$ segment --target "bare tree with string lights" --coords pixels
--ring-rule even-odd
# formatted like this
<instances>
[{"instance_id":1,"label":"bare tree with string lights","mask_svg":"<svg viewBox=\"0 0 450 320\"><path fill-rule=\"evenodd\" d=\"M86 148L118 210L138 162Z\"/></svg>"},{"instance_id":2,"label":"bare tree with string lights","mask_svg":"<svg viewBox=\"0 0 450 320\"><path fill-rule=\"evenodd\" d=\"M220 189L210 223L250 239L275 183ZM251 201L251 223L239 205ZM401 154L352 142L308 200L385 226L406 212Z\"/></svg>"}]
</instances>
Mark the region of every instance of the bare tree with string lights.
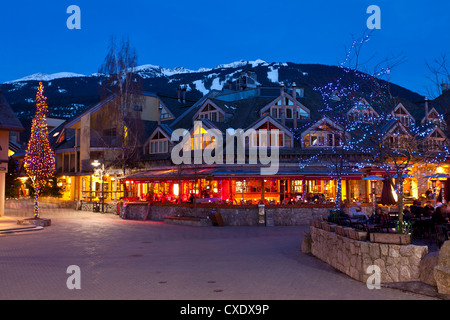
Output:
<instances>
[{"instance_id":1,"label":"bare tree with string lights","mask_svg":"<svg viewBox=\"0 0 450 320\"><path fill-rule=\"evenodd\" d=\"M363 67L359 65L362 48L370 38L367 34L359 40L354 40L351 48L348 52L345 61L341 66L343 70L342 77L321 87L316 88L322 95L324 103L324 111L334 116L334 121L342 127L342 134L348 134L350 138L342 139L340 146L340 152L336 151L335 164L329 162L329 167L335 170L343 166L358 168L374 167L383 169L397 195L400 233L403 225L403 183L409 168L414 165L430 163L438 163L446 158L448 151L444 148L431 148L427 142L428 136L436 129L434 124L419 124L401 121L393 112L400 103L408 103L401 98L394 96L391 91L391 72L394 67L401 63L402 58L394 58L386 59L377 64L372 72L362 71Z\"/></svg>"}]
</instances>

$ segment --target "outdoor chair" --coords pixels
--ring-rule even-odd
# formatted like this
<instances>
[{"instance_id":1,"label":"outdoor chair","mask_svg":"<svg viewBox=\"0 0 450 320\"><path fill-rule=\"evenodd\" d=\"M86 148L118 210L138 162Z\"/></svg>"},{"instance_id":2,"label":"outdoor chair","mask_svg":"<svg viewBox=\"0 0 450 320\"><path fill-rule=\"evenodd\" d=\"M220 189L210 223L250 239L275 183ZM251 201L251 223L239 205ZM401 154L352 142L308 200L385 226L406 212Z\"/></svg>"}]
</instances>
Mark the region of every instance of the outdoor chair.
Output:
<instances>
[{"instance_id":1,"label":"outdoor chair","mask_svg":"<svg viewBox=\"0 0 450 320\"><path fill-rule=\"evenodd\" d=\"M351 218L343 217L337 217L336 220L338 225L350 227L352 224L351 220L349 219Z\"/></svg>"},{"instance_id":2,"label":"outdoor chair","mask_svg":"<svg viewBox=\"0 0 450 320\"><path fill-rule=\"evenodd\" d=\"M444 231L444 229L442 225L436 225L434 226L436 238L436 243L438 247L439 249L445 241L449 239L450 233L450 231ZM430 240L431 242L431 237Z\"/></svg>"}]
</instances>

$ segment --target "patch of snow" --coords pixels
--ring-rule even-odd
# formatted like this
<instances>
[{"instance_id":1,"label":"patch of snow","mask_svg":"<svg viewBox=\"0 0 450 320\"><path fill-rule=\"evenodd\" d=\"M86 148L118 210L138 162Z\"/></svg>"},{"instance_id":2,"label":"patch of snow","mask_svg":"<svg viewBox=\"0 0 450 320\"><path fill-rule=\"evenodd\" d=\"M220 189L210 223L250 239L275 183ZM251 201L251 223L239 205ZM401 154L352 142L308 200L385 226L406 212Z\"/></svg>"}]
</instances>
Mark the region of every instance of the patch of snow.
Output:
<instances>
[{"instance_id":1,"label":"patch of snow","mask_svg":"<svg viewBox=\"0 0 450 320\"><path fill-rule=\"evenodd\" d=\"M261 65L265 66L269 65L266 61L259 59L258 59L254 61L250 61L250 64L251 62L253 68L259 65Z\"/></svg>"},{"instance_id":2,"label":"patch of snow","mask_svg":"<svg viewBox=\"0 0 450 320\"><path fill-rule=\"evenodd\" d=\"M160 77L171 77L178 74L199 73L205 73L222 69L234 69L251 65L252 69L258 66L269 66L270 64L265 61L260 59L253 60L255 61L240 60L226 64L222 64L212 68L200 68L196 70L191 70L183 67L167 68L162 67L150 64L142 65L135 68L133 70L144 79ZM48 82L57 79L79 77L104 77L105 75L101 73L95 73L88 75L66 72L61 72L59 73L49 74L39 73L33 74L16 80L5 82L5 84L17 84L29 81L44 81ZM287 63L283 63L279 64L277 63L272 65L271 71L274 78L277 71L273 69L273 66L278 65L287 66ZM17 87L11 90L17 90L21 87ZM212 77L216 74L212 74L208 77Z\"/></svg>"},{"instance_id":3,"label":"patch of snow","mask_svg":"<svg viewBox=\"0 0 450 320\"><path fill-rule=\"evenodd\" d=\"M260 59L256 59L258 60L252 61L242 60L233 62L226 64L222 64L215 67L212 69L222 69L233 68L237 68L245 66L249 64L251 64L253 68L259 65L268 65L268 63Z\"/></svg>"},{"instance_id":4,"label":"patch of snow","mask_svg":"<svg viewBox=\"0 0 450 320\"><path fill-rule=\"evenodd\" d=\"M59 72L61 73L48 74L38 73L31 75L15 80L7 82L5 82L5 84L9 84L18 82L33 81L49 81L57 79L65 78L80 77L85 77L85 75L67 72Z\"/></svg>"},{"instance_id":5,"label":"patch of snow","mask_svg":"<svg viewBox=\"0 0 450 320\"><path fill-rule=\"evenodd\" d=\"M274 83L278 83L278 79L279 77L278 73L278 69L276 69L272 66L270 66L268 71L267 76L270 81Z\"/></svg>"},{"instance_id":6,"label":"patch of snow","mask_svg":"<svg viewBox=\"0 0 450 320\"><path fill-rule=\"evenodd\" d=\"M144 79L148 78L161 77L169 77L174 75L192 73L196 73L210 71L209 69L202 68L198 70L191 70L183 67L167 68L162 67L149 64L145 65L139 66L135 68L135 72L139 74Z\"/></svg>"},{"instance_id":7,"label":"patch of snow","mask_svg":"<svg viewBox=\"0 0 450 320\"><path fill-rule=\"evenodd\" d=\"M14 88L9 90L9 92L11 92L19 90L25 86L27 84L24 82L20 82L12 84L14 85Z\"/></svg>"},{"instance_id":8,"label":"patch of snow","mask_svg":"<svg viewBox=\"0 0 450 320\"><path fill-rule=\"evenodd\" d=\"M195 80L197 81L193 81L193 83L198 91L199 91L204 95L208 94L209 92L210 91L205 88L203 80Z\"/></svg>"},{"instance_id":9,"label":"patch of snow","mask_svg":"<svg viewBox=\"0 0 450 320\"><path fill-rule=\"evenodd\" d=\"M211 90L222 90L223 86L223 82L221 82L219 78L215 78L212 83L211 88Z\"/></svg>"}]
</instances>

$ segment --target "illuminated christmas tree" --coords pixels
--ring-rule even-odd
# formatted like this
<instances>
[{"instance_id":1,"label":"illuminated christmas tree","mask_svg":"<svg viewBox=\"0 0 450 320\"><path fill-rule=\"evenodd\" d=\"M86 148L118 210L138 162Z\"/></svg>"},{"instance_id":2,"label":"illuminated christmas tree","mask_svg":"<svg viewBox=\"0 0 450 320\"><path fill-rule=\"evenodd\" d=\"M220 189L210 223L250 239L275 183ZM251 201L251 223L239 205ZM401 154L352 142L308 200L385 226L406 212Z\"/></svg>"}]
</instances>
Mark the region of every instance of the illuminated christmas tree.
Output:
<instances>
[{"instance_id":1,"label":"illuminated christmas tree","mask_svg":"<svg viewBox=\"0 0 450 320\"><path fill-rule=\"evenodd\" d=\"M29 140L25 157L25 169L27 173L32 181L35 191L34 214L35 218L39 218L39 195L45 185L48 181L50 177L54 175L56 171L55 162L55 155L53 150L51 149L48 137L47 118L46 116L48 108L44 94L44 88L41 81L36 96L36 114L32 121L31 131L31 135Z\"/></svg>"}]
</instances>

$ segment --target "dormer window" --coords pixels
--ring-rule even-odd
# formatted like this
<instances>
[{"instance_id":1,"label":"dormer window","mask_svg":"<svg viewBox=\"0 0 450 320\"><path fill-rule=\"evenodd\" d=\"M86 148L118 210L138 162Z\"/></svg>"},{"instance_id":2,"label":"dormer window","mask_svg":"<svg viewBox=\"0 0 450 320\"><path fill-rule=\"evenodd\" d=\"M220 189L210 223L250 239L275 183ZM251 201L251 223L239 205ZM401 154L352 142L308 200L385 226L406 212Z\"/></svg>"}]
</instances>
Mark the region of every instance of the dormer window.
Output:
<instances>
[{"instance_id":1,"label":"dormer window","mask_svg":"<svg viewBox=\"0 0 450 320\"><path fill-rule=\"evenodd\" d=\"M387 141L387 145L389 148L396 149L404 149L408 147L409 139L410 141L410 135L400 126L402 125L398 125L387 135L386 136Z\"/></svg>"},{"instance_id":2,"label":"dormer window","mask_svg":"<svg viewBox=\"0 0 450 320\"><path fill-rule=\"evenodd\" d=\"M323 119L318 125L306 131L302 135L302 143L304 148L319 147L325 148L326 147L341 147L342 139L342 129L338 128L328 121Z\"/></svg>"},{"instance_id":3,"label":"dormer window","mask_svg":"<svg viewBox=\"0 0 450 320\"><path fill-rule=\"evenodd\" d=\"M289 98L285 97L284 104L286 106L292 106L294 105L293 100L292 102ZM279 106L283 105L282 102L283 102L282 99L279 99L277 103L275 104Z\"/></svg>"},{"instance_id":4,"label":"dormer window","mask_svg":"<svg viewBox=\"0 0 450 320\"><path fill-rule=\"evenodd\" d=\"M347 114L348 120L358 122L372 122L378 115L378 114L368 103L365 99L363 99L354 106Z\"/></svg>"},{"instance_id":5,"label":"dormer window","mask_svg":"<svg viewBox=\"0 0 450 320\"><path fill-rule=\"evenodd\" d=\"M160 115L161 116L161 120L170 119L171 117L170 113L163 107L162 107Z\"/></svg>"},{"instance_id":6,"label":"dormer window","mask_svg":"<svg viewBox=\"0 0 450 320\"><path fill-rule=\"evenodd\" d=\"M428 137L424 142L424 147L432 151L440 150L445 144L446 142L446 137L445 135L440 129L436 128Z\"/></svg>"},{"instance_id":7,"label":"dormer window","mask_svg":"<svg viewBox=\"0 0 450 320\"><path fill-rule=\"evenodd\" d=\"M253 132L251 133L250 138L250 147L270 147L274 146L279 147L284 147L286 142L285 134L272 124L270 123L265 123ZM277 136L275 136L275 131L272 132L272 130L278 130Z\"/></svg>"},{"instance_id":8,"label":"dormer window","mask_svg":"<svg viewBox=\"0 0 450 320\"><path fill-rule=\"evenodd\" d=\"M280 105L276 104L270 108L270 113L273 119L282 119L282 108ZM308 119L309 117L309 113L304 109L300 107L296 107L297 115L297 119ZM285 108L285 115L286 119L294 119L294 108L291 106L287 106L287 105L283 108Z\"/></svg>"},{"instance_id":9,"label":"dormer window","mask_svg":"<svg viewBox=\"0 0 450 320\"><path fill-rule=\"evenodd\" d=\"M293 142L293 137L291 133L270 118L266 118L259 121L253 126L249 130L249 147L253 148L256 147L280 147L292 148Z\"/></svg>"},{"instance_id":10,"label":"dormer window","mask_svg":"<svg viewBox=\"0 0 450 320\"><path fill-rule=\"evenodd\" d=\"M410 127L410 126L414 125L414 119L411 115L402 104L399 104L394 110L393 112L394 116L400 123L406 127Z\"/></svg>"},{"instance_id":11,"label":"dormer window","mask_svg":"<svg viewBox=\"0 0 450 320\"><path fill-rule=\"evenodd\" d=\"M438 114L434 109L428 116L428 120L433 122L441 120L440 119L440 118Z\"/></svg>"},{"instance_id":12,"label":"dormer window","mask_svg":"<svg viewBox=\"0 0 450 320\"><path fill-rule=\"evenodd\" d=\"M159 131L144 145L144 154L157 154L168 153L169 151L169 141L166 136Z\"/></svg>"},{"instance_id":13,"label":"dormer window","mask_svg":"<svg viewBox=\"0 0 450 320\"><path fill-rule=\"evenodd\" d=\"M223 111L220 110L208 102L203 108L199 111L195 120L201 119L205 119L216 122L223 122L224 120L224 115Z\"/></svg>"},{"instance_id":14,"label":"dormer window","mask_svg":"<svg viewBox=\"0 0 450 320\"><path fill-rule=\"evenodd\" d=\"M394 134L389 136L389 147L393 148L394 149L402 149L406 148L407 144L407 136L400 134Z\"/></svg>"}]
</instances>

